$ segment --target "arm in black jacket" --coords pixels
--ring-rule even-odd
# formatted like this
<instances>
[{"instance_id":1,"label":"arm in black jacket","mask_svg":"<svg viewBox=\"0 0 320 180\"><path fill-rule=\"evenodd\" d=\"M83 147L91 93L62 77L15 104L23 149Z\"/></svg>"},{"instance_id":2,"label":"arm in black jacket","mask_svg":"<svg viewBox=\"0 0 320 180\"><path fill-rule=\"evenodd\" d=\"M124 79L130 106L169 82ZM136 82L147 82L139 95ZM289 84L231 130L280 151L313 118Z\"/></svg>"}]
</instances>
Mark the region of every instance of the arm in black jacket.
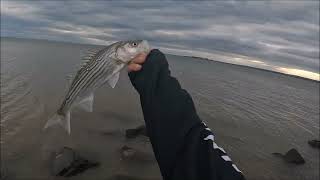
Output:
<instances>
[{"instance_id":1,"label":"arm in black jacket","mask_svg":"<svg viewBox=\"0 0 320 180\"><path fill-rule=\"evenodd\" d=\"M232 162L223 149L217 146L214 141L214 137L210 129L201 121L196 112L192 99L188 93L183 89L175 78L171 77L166 58L159 50L152 50L148 56L146 61L139 72L132 72L128 74L133 85L140 95L141 104L148 134L163 177L166 180L178 179L189 180L222 180L245 179L240 171Z\"/></svg>"}]
</instances>

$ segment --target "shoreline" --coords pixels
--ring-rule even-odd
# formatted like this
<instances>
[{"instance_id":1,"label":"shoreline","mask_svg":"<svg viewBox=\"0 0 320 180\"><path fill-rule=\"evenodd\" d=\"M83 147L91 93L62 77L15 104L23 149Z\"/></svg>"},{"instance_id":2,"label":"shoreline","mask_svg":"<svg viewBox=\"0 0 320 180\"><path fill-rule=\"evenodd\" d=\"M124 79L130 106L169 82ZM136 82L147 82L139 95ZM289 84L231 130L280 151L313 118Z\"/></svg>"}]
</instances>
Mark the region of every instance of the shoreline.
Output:
<instances>
[{"instance_id":1,"label":"shoreline","mask_svg":"<svg viewBox=\"0 0 320 180\"><path fill-rule=\"evenodd\" d=\"M247 68L265 71L273 73L282 74L288 76L294 77L300 79L307 80L320 83L320 79L318 80L308 78L292 74L285 73L276 71L271 71L273 70L259 68L247 65L236 64L225 62L207 58L196 56L192 56L178 55L169 53L165 53L165 54L175 56L185 57L202 60L213 62L221 63L226 64L238 66L242 67ZM42 41L52 43L64 43L72 45L91 46L95 46L97 47L102 46L104 45L91 44L81 43L77 43L66 41L62 41L43 39L34 39L18 37L1 36L0 38L5 38L21 40L25 40L30 41L28 40Z\"/></svg>"},{"instance_id":2,"label":"shoreline","mask_svg":"<svg viewBox=\"0 0 320 180\"><path fill-rule=\"evenodd\" d=\"M287 76L310 81L320 83L320 79L319 81L300 76L289 74L279 72L266 69L258 68L250 66L243 65L239 64L234 64L226 62L219 61L207 58L204 58L196 56L187 56L171 54L168 54L168 55L184 57L190 58L197 59L205 61L214 62L228 65L241 67L243 68L247 68L251 69L264 71L272 73L279 74Z\"/></svg>"}]
</instances>

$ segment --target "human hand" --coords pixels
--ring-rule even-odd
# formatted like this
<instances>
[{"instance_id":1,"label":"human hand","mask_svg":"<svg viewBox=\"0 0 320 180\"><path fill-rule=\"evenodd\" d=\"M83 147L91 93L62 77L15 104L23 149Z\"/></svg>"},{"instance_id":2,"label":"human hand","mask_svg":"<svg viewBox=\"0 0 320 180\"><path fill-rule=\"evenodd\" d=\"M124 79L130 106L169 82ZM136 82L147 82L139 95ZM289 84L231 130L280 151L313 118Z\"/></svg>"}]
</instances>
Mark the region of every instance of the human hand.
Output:
<instances>
[{"instance_id":1,"label":"human hand","mask_svg":"<svg viewBox=\"0 0 320 180\"><path fill-rule=\"evenodd\" d=\"M127 68L128 72L136 71L140 71L142 67L142 65L145 61L148 54L144 53L141 53L139 54L131 60L131 62L128 66Z\"/></svg>"}]
</instances>

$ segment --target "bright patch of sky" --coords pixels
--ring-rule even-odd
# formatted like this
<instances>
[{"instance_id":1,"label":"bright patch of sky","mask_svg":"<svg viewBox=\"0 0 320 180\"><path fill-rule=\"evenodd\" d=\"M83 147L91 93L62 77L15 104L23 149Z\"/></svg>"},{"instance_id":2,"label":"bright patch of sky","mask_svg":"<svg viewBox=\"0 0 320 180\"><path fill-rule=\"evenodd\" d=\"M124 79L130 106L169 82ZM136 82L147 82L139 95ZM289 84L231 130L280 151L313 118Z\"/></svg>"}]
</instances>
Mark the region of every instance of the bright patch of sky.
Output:
<instances>
[{"instance_id":1,"label":"bright patch of sky","mask_svg":"<svg viewBox=\"0 0 320 180\"><path fill-rule=\"evenodd\" d=\"M65 41L80 43L107 45L114 41L132 39L146 39L155 47L167 53L180 55L197 56L225 62L255 67L305 77L319 81L319 1L221 1L215 2L203 1L199 2L163 1L156 2L144 1L24 1L7 1L1 0L1 37L16 37Z\"/></svg>"}]
</instances>

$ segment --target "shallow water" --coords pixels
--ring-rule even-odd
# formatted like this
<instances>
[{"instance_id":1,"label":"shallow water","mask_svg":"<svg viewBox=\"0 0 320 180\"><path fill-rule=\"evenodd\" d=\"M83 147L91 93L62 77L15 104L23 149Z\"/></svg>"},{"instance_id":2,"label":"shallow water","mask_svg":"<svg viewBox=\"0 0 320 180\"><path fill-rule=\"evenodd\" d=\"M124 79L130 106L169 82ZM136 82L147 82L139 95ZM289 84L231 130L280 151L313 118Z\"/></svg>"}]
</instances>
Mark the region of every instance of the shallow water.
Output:
<instances>
[{"instance_id":1,"label":"shallow water","mask_svg":"<svg viewBox=\"0 0 320 180\"><path fill-rule=\"evenodd\" d=\"M98 48L94 46L62 43L44 41L1 38L1 163L6 167L7 175L13 179L36 178L51 179L42 155L46 148L53 148L57 139L64 139L81 153L98 160L102 163L101 167L87 171L74 179L91 179L111 178L115 176L133 176L160 179L160 173L146 139L126 140L123 135L124 129L134 127L143 123L143 118L140 107L138 95L132 87L125 72L121 74L120 81L115 89L104 87L98 90L95 97L94 112L89 114L80 110L75 110L72 115L71 122L72 135L68 136L56 131L43 132L42 128L49 117L53 114L60 104L68 86L68 76L76 71L81 58L88 49ZM319 179L319 150L311 148L307 143L308 139L319 139L319 82L312 81L271 72L245 67L186 57L167 55L172 73L179 80L181 84L193 97L199 115L215 133L217 143L225 149L233 160L249 179ZM149 149L148 154L152 160L128 162L120 159L118 151L125 144L143 149ZM296 148L306 160L306 164L299 166L286 164L272 155L273 152L285 152L291 148Z\"/></svg>"}]
</instances>

